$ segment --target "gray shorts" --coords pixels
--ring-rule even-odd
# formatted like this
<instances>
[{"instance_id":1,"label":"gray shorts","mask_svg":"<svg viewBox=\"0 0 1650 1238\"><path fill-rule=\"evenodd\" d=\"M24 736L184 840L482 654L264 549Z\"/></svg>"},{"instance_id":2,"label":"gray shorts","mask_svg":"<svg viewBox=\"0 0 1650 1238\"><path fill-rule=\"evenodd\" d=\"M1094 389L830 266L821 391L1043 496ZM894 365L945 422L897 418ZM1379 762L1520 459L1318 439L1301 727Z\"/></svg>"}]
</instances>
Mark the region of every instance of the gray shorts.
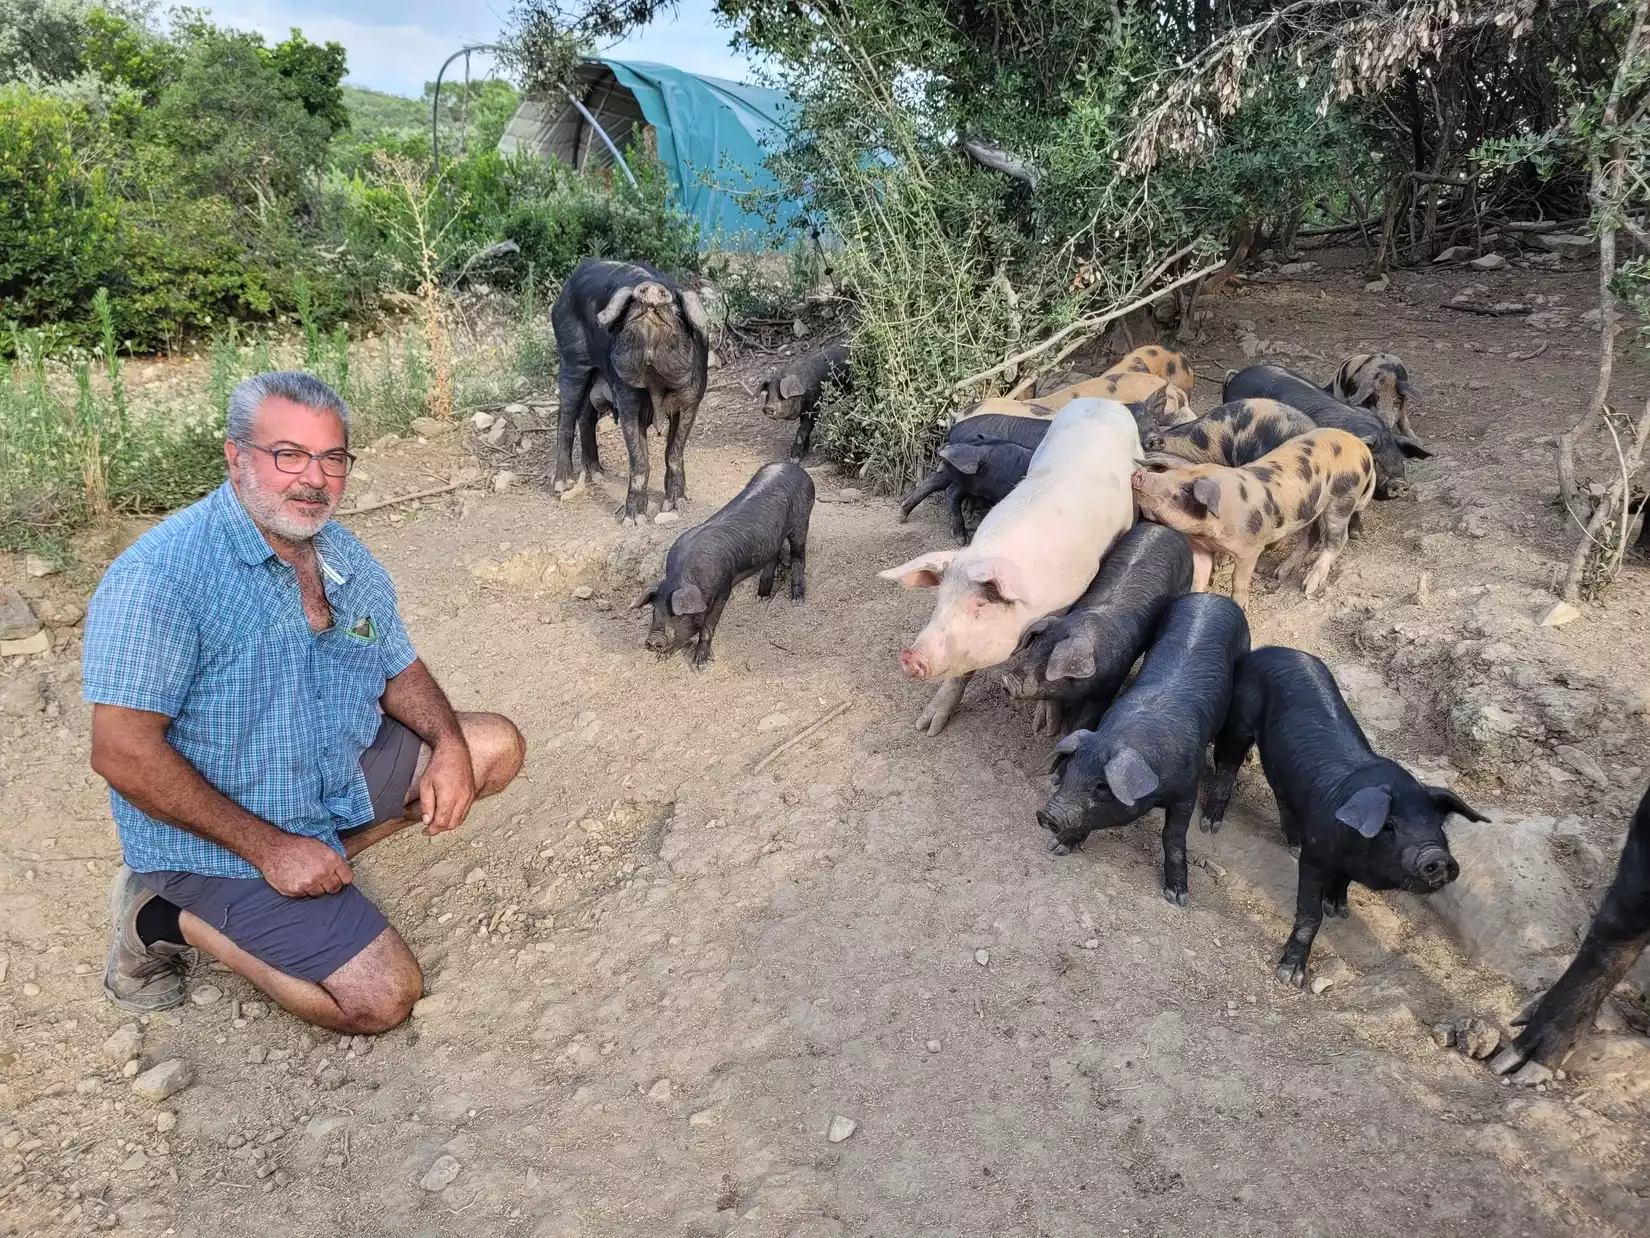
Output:
<instances>
[{"instance_id":1,"label":"gray shorts","mask_svg":"<svg viewBox=\"0 0 1650 1238\"><path fill-rule=\"evenodd\" d=\"M382 912L354 884L327 896L291 898L280 894L261 878L223 878L176 871L137 873L144 884L171 903L194 914L223 933L240 948L282 973L315 983L322 982L356 956L389 926ZM401 817L411 788L422 747L419 737L386 714L375 740L360 759L373 804L374 824Z\"/></svg>"}]
</instances>

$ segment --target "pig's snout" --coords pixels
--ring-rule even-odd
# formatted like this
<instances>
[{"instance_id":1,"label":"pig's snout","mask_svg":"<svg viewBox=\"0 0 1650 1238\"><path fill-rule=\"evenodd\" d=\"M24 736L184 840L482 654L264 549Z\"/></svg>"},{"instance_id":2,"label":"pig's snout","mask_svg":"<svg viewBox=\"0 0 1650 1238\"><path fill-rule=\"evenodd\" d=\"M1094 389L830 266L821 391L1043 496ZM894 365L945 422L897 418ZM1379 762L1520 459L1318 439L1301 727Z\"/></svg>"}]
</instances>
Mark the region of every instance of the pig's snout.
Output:
<instances>
[{"instance_id":1,"label":"pig's snout","mask_svg":"<svg viewBox=\"0 0 1650 1238\"><path fill-rule=\"evenodd\" d=\"M1403 499L1409 497L1412 491L1410 483L1405 478L1389 478L1384 488L1384 498L1389 499Z\"/></svg>"},{"instance_id":2,"label":"pig's snout","mask_svg":"<svg viewBox=\"0 0 1650 1238\"><path fill-rule=\"evenodd\" d=\"M900 660L903 674L908 678L919 679L926 679L930 677L931 670L930 665L926 657L914 648L901 651Z\"/></svg>"},{"instance_id":3,"label":"pig's snout","mask_svg":"<svg viewBox=\"0 0 1650 1238\"><path fill-rule=\"evenodd\" d=\"M1043 828L1057 834L1062 830L1064 823L1045 808L1036 811L1036 819Z\"/></svg>"},{"instance_id":4,"label":"pig's snout","mask_svg":"<svg viewBox=\"0 0 1650 1238\"><path fill-rule=\"evenodd\" d=\"M1431 890L1437 890L1455 880L1459 874L1459 865L1447 849L1436 845L1419 847L1408 866L1415 878Z\"/></svg>"},{"instance_id":5,"label":"pig's snout","mask_svg":"<svg viewBox=\"0 0 1650 1238\"><path fill-rule=\"evenodd\" d=\"M1144 469L1135 469L1131 475L1131 487L1137 491L1143 489L1146 479L1146 473Z\"/></svg>"},{"instance_id":6,"label":"pig's snout","mask_svg":"<svg viewBox=\"0 0 1650 1238\"><path fill-rule=\"evenodd\" d=\"M667 639L665 633L661 630L652 630L647 635L644 641L644 647L651 652L660 653L665 652L667 645Z\"/></svg>"}]
</instances>

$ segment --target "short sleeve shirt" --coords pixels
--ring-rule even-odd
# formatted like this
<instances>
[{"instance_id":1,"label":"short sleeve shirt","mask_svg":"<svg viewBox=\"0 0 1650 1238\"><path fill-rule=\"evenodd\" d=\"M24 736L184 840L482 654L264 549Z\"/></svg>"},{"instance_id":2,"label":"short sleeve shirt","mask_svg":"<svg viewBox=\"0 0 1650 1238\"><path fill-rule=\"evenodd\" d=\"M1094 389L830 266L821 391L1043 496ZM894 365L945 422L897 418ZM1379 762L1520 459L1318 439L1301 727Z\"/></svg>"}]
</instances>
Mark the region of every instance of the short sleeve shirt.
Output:
<instances>
[{"instance_id":1,"label":"short sleeve shirt","mask_svg":"<svg viewBox=\"0 0 1650 1238\"><path fill-rule=\"evenodd\" d=\"M89 606L83 651L83 695L87 701L159 713L172 719L166 739L211 785L247 810L288 832L318 838L342 853L338 832L372 819L370 795L358 760L377 734L385 684L415 660L388 574L354 536L331 521L314 538L334 624L325 632L314 633L304 612L295 569L275 554L227 484L149 531L111 564ZM148 816L112 789L111 802L126 861L135 871L180 870L209 876L257 877L256 868L229 850Z\"/></svg>"}]
</instances>

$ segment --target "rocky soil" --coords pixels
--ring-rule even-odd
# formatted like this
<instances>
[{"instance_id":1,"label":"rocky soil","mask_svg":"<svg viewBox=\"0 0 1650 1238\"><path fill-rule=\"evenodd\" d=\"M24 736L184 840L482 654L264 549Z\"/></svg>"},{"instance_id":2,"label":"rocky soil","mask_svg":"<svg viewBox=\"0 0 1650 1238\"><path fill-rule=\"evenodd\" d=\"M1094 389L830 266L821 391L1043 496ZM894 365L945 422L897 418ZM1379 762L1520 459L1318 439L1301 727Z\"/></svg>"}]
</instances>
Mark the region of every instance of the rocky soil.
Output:
<instances>
[{"instance_id":1,"label":"rocky soil","mask_svg":"<svg viewBox=\"0 0 1650 1238\"><path fill-rule=\"evenodd\" d=\"M498 1235L1241 1234L1642 1234L1650 1217L1650 1007L1625 987L1560 1079L1519 1088L1482 1066L1527 997L1561 970L1604 885L1650 765L1650 570L1635 561L1602 603L1561 628L1538 625L1574 531L1552 504L1552 437L1580 411L1591 380L1586 262L1398 272L1385 290L1365 291L1355 254L1328 252L1209 304L1196 345L1199 409L1216 403L1221 371L1263 355L1326 378L1341 355L1378 346L1403 356L1427 399L1419 430L1440 456L1413 468L1420 501L1377 505L1320 598L1261 588L1251 611L1257 643L1292 643L1326 657L1376 743L1493 814L1492 825L1451 827L1463 878L1433 900L1352 890L1353 915L1320 934L1309 992L1279 987L1270 974L1293 908L1293 872L1263 780L1249 770L1221 835L1193 834L1192 906L1172 908L1157 893L1156 829L1138 826L1054 859L1032 817L1042 787L1028 719L982 681L940 738L911 728L927 690L899 680L895 654L927 609L873 574L946 539L938 510L898 526L894 504L821 466L806 606L736 594L705 673L645 655L633 602L680 526L619 530L612 487L559 501L544 492L547 413L532 397L498 422L374 444L351 485L355 503L455 485L445 493L350 519L395 576L414 641L460 705L507 711L531 740L525 776L454 835L392 839L356 869L421 958L429 992L407 1026L377 1038L319 1036L210 964L198 968L184 1008L134 1022L100 999L107 881L119 858L103 788L87 767L89 710L78 699L79 620L98 575L135 528L85 538L76 567L0 561L0 737L0 1234ZM770 362L753 356L718 372L689 455L690 521L702 518L789 443L791 428L763 422L743 388ZM1484 317L1445 307L1468 288L1471 298L1531 306L1528 316ZM1617 373L1624 404L1650 391L1650 370L1625 355ZM818 732L757 768L783 741L845 704Z\"/></svg>"}]
</instances>

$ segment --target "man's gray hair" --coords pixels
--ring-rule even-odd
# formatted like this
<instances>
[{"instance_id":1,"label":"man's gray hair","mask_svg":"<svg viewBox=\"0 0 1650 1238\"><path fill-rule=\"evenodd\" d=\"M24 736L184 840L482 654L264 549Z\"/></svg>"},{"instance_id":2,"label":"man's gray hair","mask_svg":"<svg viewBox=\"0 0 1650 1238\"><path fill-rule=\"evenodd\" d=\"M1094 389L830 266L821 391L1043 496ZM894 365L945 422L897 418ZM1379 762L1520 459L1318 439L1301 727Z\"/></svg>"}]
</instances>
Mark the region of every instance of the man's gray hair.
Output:
<instances>
[{"instance_id":1,"label":"man's gray hair","mask_svg":"<svg viewBox=\"0 0 1650 1238\"><path fill-rule=\"evenodd\" d=\"M350 413L344 399L327 384L314 376L300 371L274 371L256 375L241 382L233 390L228 401L226 421L226 439L244 447L252 442L256 417L263 402L270 397L280 397L314 410L330 411L338 416L344 427L347 441L350 425Z\"/></svg>"}]
</instances>

